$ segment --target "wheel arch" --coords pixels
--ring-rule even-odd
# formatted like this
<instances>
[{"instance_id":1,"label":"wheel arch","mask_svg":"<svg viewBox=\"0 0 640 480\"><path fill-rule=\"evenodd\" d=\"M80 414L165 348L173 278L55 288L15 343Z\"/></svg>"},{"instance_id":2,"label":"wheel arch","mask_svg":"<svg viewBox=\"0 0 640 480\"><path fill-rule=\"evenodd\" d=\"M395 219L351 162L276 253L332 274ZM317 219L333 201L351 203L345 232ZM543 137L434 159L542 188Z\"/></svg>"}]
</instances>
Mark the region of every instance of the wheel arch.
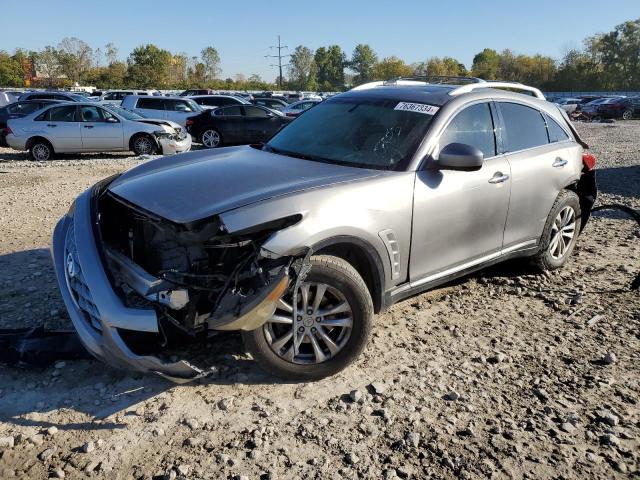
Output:
<instances>
[{"instance_id":1,"label":"wheel arch","mask_svg":"<svg viewBox=\"0 0 640 480\"><path fill-rule=\"evenodd\" d=\"M50 140L45 137L41 135L35 135L31 137L25 142L25 147L28 151L34 143L39 140L42 141L46 142L50 147L52 151L52 153L55 153L55 148Z\"/></svg>"},{"instance_id":2,"label":"wheel arch","mask_svg":"<svg viewBox=\"0 0 640 480\"><path fill-rule=\"evenodd\" d=\"M368 289L372 299L375 313L378 313L385 308L384 297L384 292L385 276L383 263L376 249L366 241L356 237L346 235L342 235L325 239L312 246L314 254L325 255L331 255L343 259L353 266L363 279Z\"/></svg>"}]
</instances>

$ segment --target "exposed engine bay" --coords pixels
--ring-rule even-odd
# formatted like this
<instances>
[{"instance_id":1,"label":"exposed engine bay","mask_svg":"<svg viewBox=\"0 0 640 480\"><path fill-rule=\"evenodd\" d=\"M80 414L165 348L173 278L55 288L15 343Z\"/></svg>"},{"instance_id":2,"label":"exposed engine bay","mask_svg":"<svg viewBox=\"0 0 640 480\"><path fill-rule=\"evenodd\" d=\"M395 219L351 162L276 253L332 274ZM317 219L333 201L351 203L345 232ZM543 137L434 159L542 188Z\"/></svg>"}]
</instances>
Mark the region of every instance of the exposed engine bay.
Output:
<instances>
[{"instance_id":1,"label":"exposed engine bay","mask_svg":"<svg viewBox=\"0 0 640 480\"><path fill-rule=\"evenodd\" d=\"M278 257L262 249L262 245L274 232L298 222L300 217L291 217L270 222L248 230L231 234L217 216L189 224L177 224L141 210L107 191L97 198L98 236L101 240L104 259L114 288L128 307L155 308L161 332L167 323L190 335L219 330L252 330L261 326L274 312L276 303L290 287L302 268L306 257Z\"/></svg>"}]
</instances>

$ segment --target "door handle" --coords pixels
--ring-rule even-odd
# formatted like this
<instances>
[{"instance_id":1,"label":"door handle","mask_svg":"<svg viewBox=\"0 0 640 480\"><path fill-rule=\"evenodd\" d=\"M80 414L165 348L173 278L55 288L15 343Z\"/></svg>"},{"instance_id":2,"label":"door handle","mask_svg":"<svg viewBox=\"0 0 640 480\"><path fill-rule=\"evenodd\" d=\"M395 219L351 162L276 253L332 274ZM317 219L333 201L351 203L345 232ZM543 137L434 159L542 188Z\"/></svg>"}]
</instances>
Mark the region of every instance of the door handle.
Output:
<instances>
[{"instance_id":1,"label":"door handle","mask_svg":"<svg viewBox=\"0 0 640 480\"><path fill-rule=\"evenodd\" d=\"M84 128L91 129L95 127L91 125L85 125Z\"/></svg>"},{"instance_id":2,"label":"door handle","mask_svg":"<svg viewBox=\"0 0 640 480\"><path fill-rule=\"evenodd\" d=\"M562 167L563 167L568 164L568 161L565 159L560 158L556 158L556 159L552 165L552 166L557 168Z\"/></svg>"},{"instance_id":3,"label":"door handle","mask_svg":"<svg viewBox=\"0 0 640 480\"><path fill-rule=\"evenodd\" d=\"M510 175L504 174L501 172L496 172L494 175L488 182L492 184L502 183L508 180Z\"/></svg>"},{"instance_id":4,"label":"door handle","mask_svg":"<svg viewBox=\"0 0 640 480\"><path fill-rule=\"evenodd\" d=\"M58 126L55 124L47 124L48 127L51 127L54 128Z\"/></svg>"}]
</instances>

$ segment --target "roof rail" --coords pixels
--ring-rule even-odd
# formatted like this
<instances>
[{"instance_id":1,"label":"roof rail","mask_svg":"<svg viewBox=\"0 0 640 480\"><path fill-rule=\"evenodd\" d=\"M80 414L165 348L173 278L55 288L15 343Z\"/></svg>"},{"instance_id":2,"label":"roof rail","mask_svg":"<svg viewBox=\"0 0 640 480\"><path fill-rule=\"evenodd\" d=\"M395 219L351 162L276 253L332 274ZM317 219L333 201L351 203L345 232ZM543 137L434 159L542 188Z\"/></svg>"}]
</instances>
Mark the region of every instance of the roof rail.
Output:
<instances>
[{"instance_id":1,"label":"roof rail","mask_svg":"<svg viewBox=\"0 0 640 480\"><path fill-rule=\"evenodd\" d=\"M453 96L471 92L481 88L507 88L515 90L519 90L529 92L534 96L542 100L546 100L541 91L537 88L525 85L515 82L489 81L475 83L461 86L449 92L449 95Z\"/></svg>"},{"instance_id":2,"label":"roof rail","mask_svg":"<svg viewBox=\"0 0 640 480\"><path fill-rule=\"evenodd\" d=\"M430 75L426 74L424 75L405 77L399 77L388 82L400 80L417 80L431 84L443 84L454 85L480 83L486 82L482 79L477 77L438 75Z\"/></svg>"},{"instance_id":3,"label":"roof rail","mask_svg":"<svg viewBox=\"0 0 640 480\"><path fill-rule=\"evenodd\" d=\"M445 84L452 85L460 85L466 83L481 83L485 81L475 77L447 76L423 75L420 76L398 77L383 81L377 81L366 83L355 87L350 90L363 90L380 86L391 85L423 85L427 84L436 85L441 85Z\"/></svg>"}]
</instances>

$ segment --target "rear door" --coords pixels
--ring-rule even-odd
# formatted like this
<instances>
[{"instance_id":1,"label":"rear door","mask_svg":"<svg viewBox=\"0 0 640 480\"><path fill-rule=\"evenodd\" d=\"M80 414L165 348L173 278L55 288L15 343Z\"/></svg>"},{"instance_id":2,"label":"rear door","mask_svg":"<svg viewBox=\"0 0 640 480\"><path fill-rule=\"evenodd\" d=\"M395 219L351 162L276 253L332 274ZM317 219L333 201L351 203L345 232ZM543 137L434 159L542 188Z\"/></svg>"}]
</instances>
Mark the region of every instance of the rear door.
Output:
<instances>
[{"instance_id":1,"label":"rear door","mask_svg":"<svg viewBox=\"0 0 640 480\"><path fill-rule=\"evenodd\" d=\"M116 117L104 109L97 106L81 106L80 111L82 143L83 150L88 151L104 151L121 150L124 148L123 141L123 125Z\"/></svg>"},{"instance_id":2,"label":"rear door","mask_svg":"<svg viewBox=\"0 0 640 480\"><path fill-rule=\"evenodd\" d=\"M42 128L46 137L51 143L56 152L78 152L82 150L82 143L80 129L80 125L76 114L77 109L76 105L65 105L47 110L45 115L39 116L36 118L42 118Z\"/></svg>"},{"instance_id":3,"label":"rear door","mask_svg":"<svg viewBox=\"0 0 640 480\"><path fill-rule=\"evenodd\" d=\"M545 222L553 204L561 189L579 178L581 167L581 147L571 140L567 131L549 116L530 106L512 102L498 102L498 106L503 125L502 133L504 152L510 164L512 181L509 211L505 228L504 248L529 247L536 245L542 234Z\"/></svg>"},{"instance_id":4,"label":"rear door","mask_svg":"<svg viewBox=\"0 0 640 480\"><path fill-rule=\"evenodd\" d=\"M138 113L148 118L159 119L166 119L164 100L160 98L149 97L147 98L137 98L135 101L135 106L133 110Z\"/></svg>"},{"instance_id":5,"label":"rear door","mask_svg":"<svg viewBox=\"0 0 640 480\"><path fill-rule=\"evenodd\" d=\"M508 209L511 184L509 163L498 151L496 141L495 128L497 114L488 101L484 101L466 106L455 114L439 136L437 153L451 143L460 143L474 146L484 153L484 162L480 169L471 171L439 169L434 161L430 160L426 168L417 172L414 191L414 207L410 264L410 280L418 285L432 281L499 256L502 248L505 223Z\"/></svg>"},{"instance_id":6,"label":"rear door","mask_svg":"<svg viewBox=\"0 0 640 480\"><path fill-rule=\"evenodd\" d=\"M245 130L245 118L243 114L242 107L239 105L234 105L221 109L222 117L220 124L224 145L242 143L246 137Z\"/></svg>"}]
</instances>

